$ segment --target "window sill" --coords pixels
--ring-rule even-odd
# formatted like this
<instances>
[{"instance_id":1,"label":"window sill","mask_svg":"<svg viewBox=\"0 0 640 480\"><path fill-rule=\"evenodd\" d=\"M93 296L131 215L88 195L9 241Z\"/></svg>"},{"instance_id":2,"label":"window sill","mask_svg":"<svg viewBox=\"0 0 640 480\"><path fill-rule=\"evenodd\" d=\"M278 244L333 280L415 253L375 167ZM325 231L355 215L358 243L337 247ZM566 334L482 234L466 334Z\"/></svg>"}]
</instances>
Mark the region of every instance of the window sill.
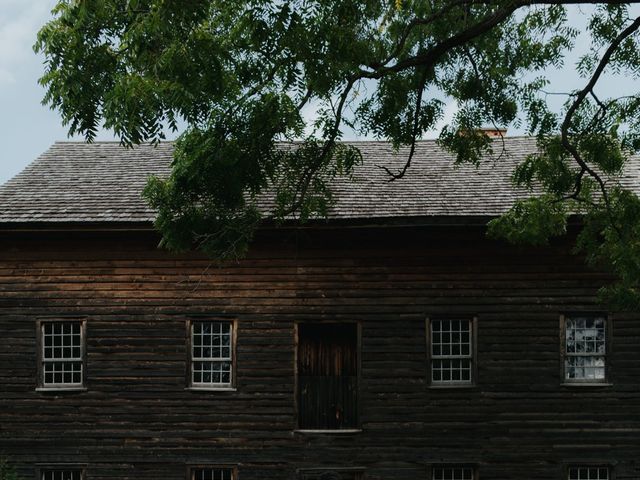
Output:
<instances>
[{"instance_id":1,"label":"window sill","mask_svg":"<svg viewBox=\"0 0 640 480\"><path fill-rule=\"evenodd\" d=\"M200 392L236 392L238 388L232 387L187 387L183 390L187 391Z\"/></svg>"},{"instance_id":2,"label":"window sill","mask_svg":"<svg viewBox=\"0 0 640 480\"><path fill-rule=\"evenodd\" d=\"M613 384L608 382L564 382L560 385L566 387L609 387L613 386Z\"/></svg>"},{"instance_id":3,"label":"window sill","mask_svg":"<svg viewBox=\"0 0 640 480\"><path fill-rule=\"evenodd\" d=\"M84 392L88 390L86 387L39 387L34 390L40 393L54 393L75 392Z\"/></svg>"},{"instance_id":4,"label":"window sill","mask_svg":"<svg viewBox=\"0 0 640 480\"><path fill-rule=\"evenodd\" d=\"M427 388L434 389L470 389L475 388L478 386L473 383L454 383L446 384L448 383L436 384L431 383Z\"/></svg>"},{"instance_id":5,"label":"window sill","mask_svg":"<svg viewBox=\"0 0 640 480\"><path fill-rule=\"evenodd\" d=\"M357 428L352 428L350 429L295 429L293 433L304 434L321 434L325 435L342 434L355 434L360 433L364 430Z\"/></svg>"}]
</instances>

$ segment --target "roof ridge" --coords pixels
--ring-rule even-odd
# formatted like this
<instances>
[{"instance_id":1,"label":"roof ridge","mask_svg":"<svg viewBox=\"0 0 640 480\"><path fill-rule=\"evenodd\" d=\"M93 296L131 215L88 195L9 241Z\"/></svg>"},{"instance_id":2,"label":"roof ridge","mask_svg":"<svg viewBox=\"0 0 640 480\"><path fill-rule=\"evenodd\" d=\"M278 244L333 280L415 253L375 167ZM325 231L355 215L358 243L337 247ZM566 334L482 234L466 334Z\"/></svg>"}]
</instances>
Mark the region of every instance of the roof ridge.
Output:
<instances>
[{"instance_id":1,"label":"roof ridge","mask_svg":"<svg viewBox=\"0 0 640 480\"><path fill-rule=\"evenodd\" d=\"M121 141L117 140L97 140L89 142L90 141L74 140L56 140L53 145L66 145L70 144L83 145L110 144L116 144L123 145ZM342 143L370 143L392 144L392 141L379 139L344 139L339 141ZM169 140L162 140L155 144L151 142L143 142L139 144L135 144L134 147L142 145L149 146L165 144L174 144L178 139L171 139ZM519 139L527 139L536 140L537 137L529 135L508 135L502 138L506 140ZM426 138L422 139L418 139L416 143L428 143L437 142L439 138ZM279 141L276 143L301 143L305 141L301 139L288 141L286 140ZM498 142L501 137L496 137L491 139Z\"/></svg>"}]
</instances>

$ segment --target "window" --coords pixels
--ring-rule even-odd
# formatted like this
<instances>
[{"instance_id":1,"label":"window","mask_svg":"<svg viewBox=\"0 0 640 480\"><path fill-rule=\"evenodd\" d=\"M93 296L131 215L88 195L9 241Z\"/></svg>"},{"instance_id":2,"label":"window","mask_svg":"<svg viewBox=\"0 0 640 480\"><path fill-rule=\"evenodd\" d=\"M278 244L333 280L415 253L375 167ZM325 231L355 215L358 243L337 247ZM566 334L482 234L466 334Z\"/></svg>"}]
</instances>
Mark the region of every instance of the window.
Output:
<instances>
[{"instance_id":1,"label":"window","mask_svg":"<svg viewBox=\"0 0 640 480\"><path fill-rule=\"evenodd\" d=\"M191 467L189 470L189 480L236 480L237 477L235 467Z\"/></svg>"},{"instance_id":2,"label":"window","mask_svg":"<svg viewBox=\"0 0 640 480\"><path fill-rule=\"evenodd\" d=\"M235 334L234 321L193 321L190 325L190 336L191 340L190 357L191 372L190 377L191 386L195 388L206 388L217 389L232 388L234 384L234 360Z\"/></svg>"},{"instance_id":3,"label":"window","mask_svg":"<svg viewBox=\"0 0 640 480\"><path fill-rule=\"evenodd\" d=\"M460 465L453 465L451 466L434 466L432 470L431 480L475 480L475 471L473 467Z\"/></svg>"},{"instance_id":4,"label":"window","mask_svg":"<svg viewBox=\"0 0 640 480\"><path fill-rule=\"evenodd\" d=\"M40 469L40 480L82 480L84 476L82 469Z\"/></svg>"},{"instance_id":5,"label":"window","mask_svg":"<svg viewBox=\"0 0 640 480\"><path fill-rule=\"evenodd\" d=\"M40 360L39 365L39 386L44 389L77 388L83 388L85 374L84 370L85 342L85 322L76 320L70 321L53 320L55 321L39 321Z\"/></svg>"},{"instance_id":6,"label":"window","mask_svg":"<svg viewBox=\"0 0 640 480\"><path fill-rule=\"evenodd\" d=\"M436 319L430 321L430 349L431 371L431 384L438 385L472 384L473 380L474 326L474 320L452 319Z\"/></svg>"},{"instance_id":7,"label":"window","mask_svg":"<svg viewBox=\"0 0 640 480\"><path fill-rule=\"evenodd\" d=\"M297 363L297 392L298 428L304 430L325 430L358 429L358 325L354 323L302 323L297 326L298 338Z\"/></svg>"},{"instance_id":8,"label":"window","mask_svg":"<svg viewBox=\"0 0 640 480\"><path fill-rule=\"evenodd\" d=\"M568 468L568 480L609 480L609 468L605 466L574 466Z\"/></svg>"},{"instance_id":9,"label":"window","mask_svg":"<svg viewBox=\"0 0 640 480\"><path fill-rule=\"evenodd\" d=\"M602 316L568 316L564 318L564 381L569 382L604 382L606 377L606 362L607 344L606 319Z\"/></svg>"}]
</instances>

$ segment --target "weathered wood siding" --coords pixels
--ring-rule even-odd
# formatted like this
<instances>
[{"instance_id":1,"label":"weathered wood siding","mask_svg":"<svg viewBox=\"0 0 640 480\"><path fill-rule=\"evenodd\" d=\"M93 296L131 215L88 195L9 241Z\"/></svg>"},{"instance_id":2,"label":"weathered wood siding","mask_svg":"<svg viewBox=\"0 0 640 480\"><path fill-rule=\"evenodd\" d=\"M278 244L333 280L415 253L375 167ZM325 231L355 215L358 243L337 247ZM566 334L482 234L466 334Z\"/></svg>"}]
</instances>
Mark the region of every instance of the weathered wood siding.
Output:
<instances>
[{"instance_id":1,"label":"weathered wood siding","mask_svg":"<svg viewBox=\"0 0 640 480\"><path fill-rule=\"evenodd\" d=\"M186 463L238 464L240 480L294 478L297 468L366 467L366 479L422 479L429 463L476 463L482 480L560 479L564 463L601 462L614 465L617 480L640 479L640 314L610 316L613 323L610 362L611 387L571 387L560 385L559 315L565 312L600 310L593 297L605 276L591 272L560 243L544 249L517 248L486 240L481 229L444 227L375 229L284 231L262 235L247 260L218 266L195 256L173 256L155 249L157 239L150 232L2 234L0 254L0 450L15 460L24 474L31 475L35 464L68 462L88 464L87 479L184 479ZM307 321L358 321L361 329L360 433L344 435L296 434L295 323ZM195 392L185 390L186 317L193 313L230 316L238 321L237 356L237 392ZM52 394L36 392L36 319L62 314L87 317L87 392ZM425 318L441 314L478 317L478 384L471 388L429 388L426 358Z\"/></svg>"}]
</instances>

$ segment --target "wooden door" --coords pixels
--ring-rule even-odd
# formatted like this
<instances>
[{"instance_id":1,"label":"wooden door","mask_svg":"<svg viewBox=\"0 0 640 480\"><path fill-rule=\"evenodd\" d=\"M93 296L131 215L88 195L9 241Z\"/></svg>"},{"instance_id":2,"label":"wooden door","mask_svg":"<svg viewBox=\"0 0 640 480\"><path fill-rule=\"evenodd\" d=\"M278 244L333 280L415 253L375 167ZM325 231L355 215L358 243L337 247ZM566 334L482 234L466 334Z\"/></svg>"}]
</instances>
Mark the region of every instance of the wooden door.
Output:
<instances>
[{"instance_id":1,"label":"wooden door","mask_svg":"<svg viewBox=\"0 0 640 480\"><path fill-rule=\"evenodd\" d=\"M300 429L318 429L329 430L358 428L358 329L355 323L344 324L332 323L302 323L298 329L298 362L297 366L298 378L298 424Z\"/></svg>"}]
</instances>

